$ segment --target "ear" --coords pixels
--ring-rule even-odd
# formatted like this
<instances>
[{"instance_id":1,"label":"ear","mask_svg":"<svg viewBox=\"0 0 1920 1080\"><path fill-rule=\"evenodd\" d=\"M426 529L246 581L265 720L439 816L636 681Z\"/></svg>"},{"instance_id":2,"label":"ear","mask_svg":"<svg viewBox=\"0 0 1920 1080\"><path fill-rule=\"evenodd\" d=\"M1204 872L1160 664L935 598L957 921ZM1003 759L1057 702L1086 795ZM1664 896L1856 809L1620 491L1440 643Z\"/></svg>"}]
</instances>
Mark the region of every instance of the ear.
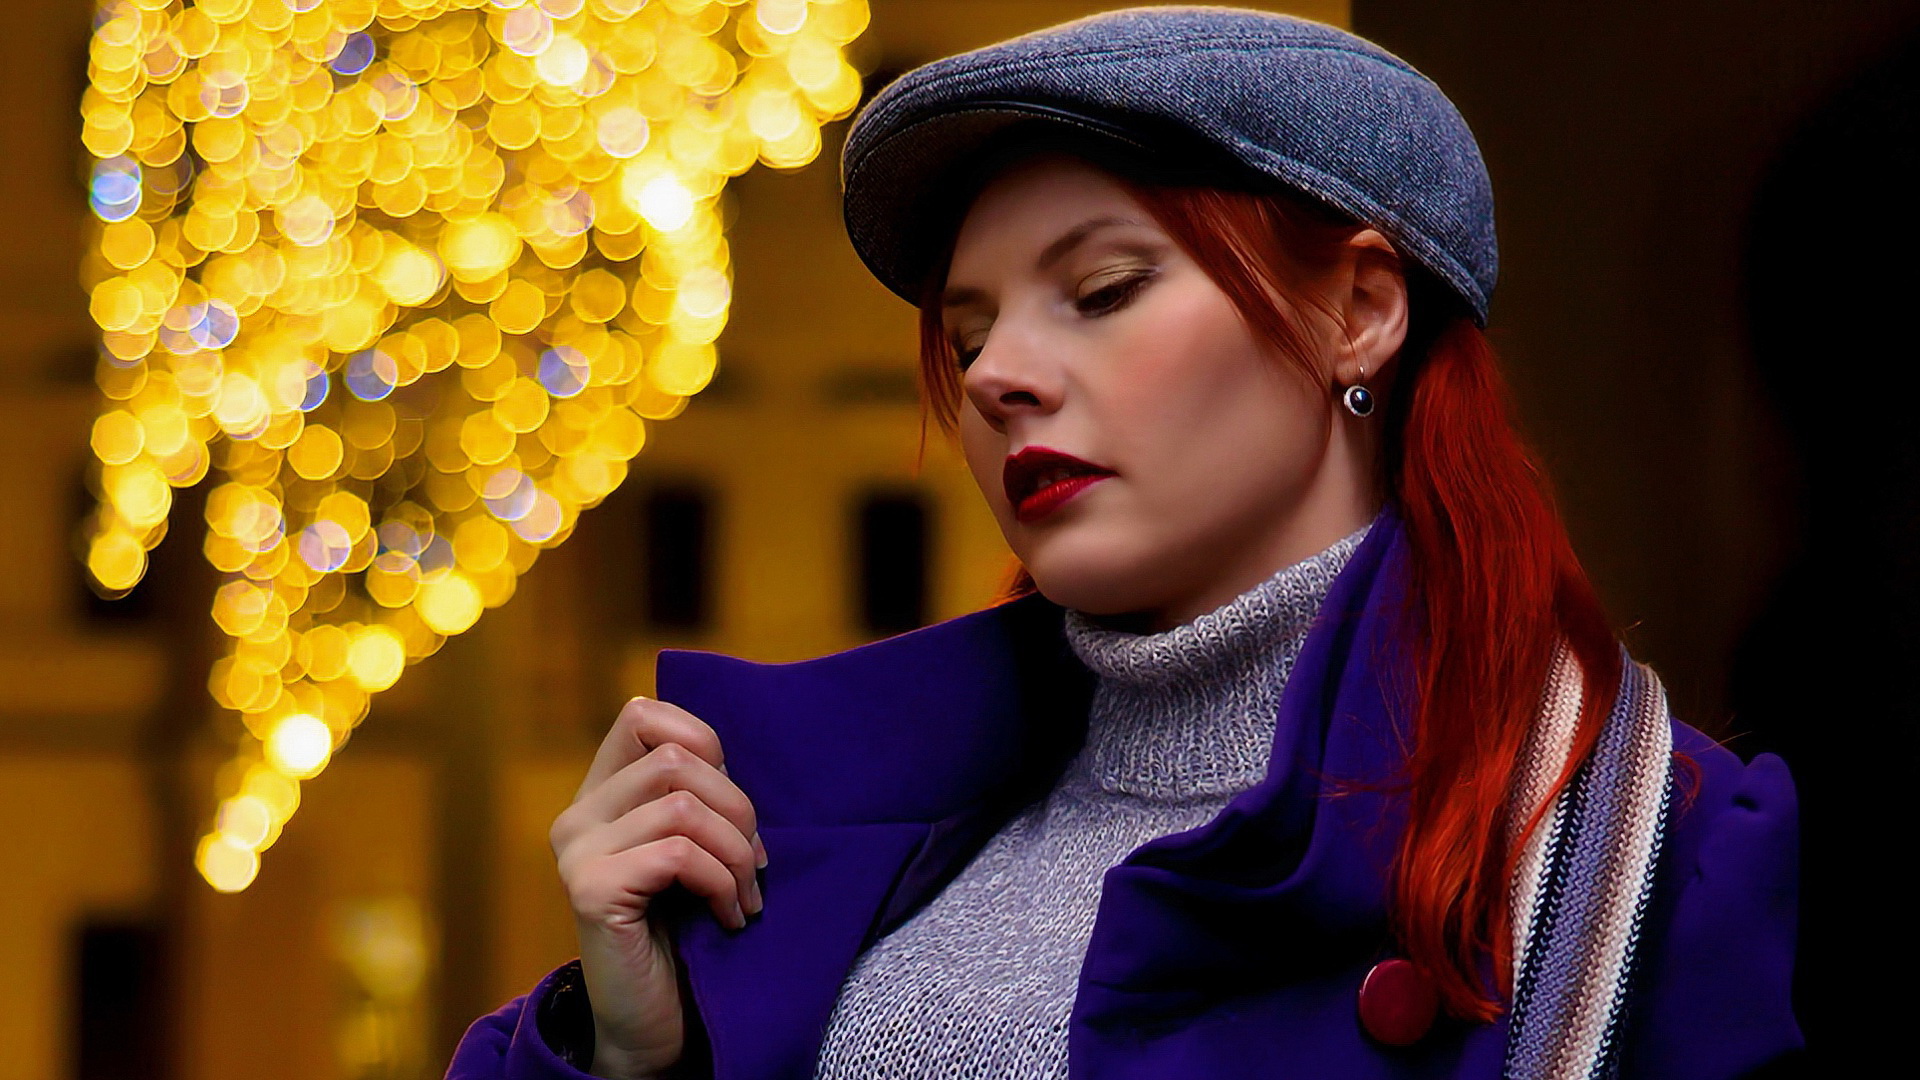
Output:
<instances>
[{"instance_id":1,"label":"ear","mask_svg":"<svg viewBox=\"0 0 1920 1080\"><path fill-rule=\"evenodd\" d=\"M1350 237L1340 267L1340 291L1336 293L1346 325L1346 342L1336 355L1335 377L1345 386L1361 380L1363 368L1366 381L1373 382L1396 356L1405 341L1408 327L1408 291L1401 257L1379 231L1368 228Z\"/></svg>"}]
</instances>

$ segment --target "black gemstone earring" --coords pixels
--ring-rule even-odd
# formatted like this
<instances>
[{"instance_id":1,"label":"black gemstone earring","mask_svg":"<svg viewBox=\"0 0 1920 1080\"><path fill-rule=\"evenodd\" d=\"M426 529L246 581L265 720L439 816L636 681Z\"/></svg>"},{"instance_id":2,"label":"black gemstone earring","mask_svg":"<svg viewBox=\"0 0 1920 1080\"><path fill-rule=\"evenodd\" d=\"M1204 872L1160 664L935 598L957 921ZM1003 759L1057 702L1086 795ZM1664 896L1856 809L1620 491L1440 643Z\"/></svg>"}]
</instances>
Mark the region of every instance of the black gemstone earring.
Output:
<instances>
[{"instance_id":1,"label":"black gemstone earring","mask_svg":"<svg viewBox=\"0 0 1920 1080\"><path fill-rule=\"evenodd\" d=\"M1374 411L1375 400L1371 391L1362 384L1366 375L1362 367L1360 377L1361 381L1347 387L1342 396L1343 403L1350 413L1359 417L1366 417Z\"/></svg>"}]
</instances>

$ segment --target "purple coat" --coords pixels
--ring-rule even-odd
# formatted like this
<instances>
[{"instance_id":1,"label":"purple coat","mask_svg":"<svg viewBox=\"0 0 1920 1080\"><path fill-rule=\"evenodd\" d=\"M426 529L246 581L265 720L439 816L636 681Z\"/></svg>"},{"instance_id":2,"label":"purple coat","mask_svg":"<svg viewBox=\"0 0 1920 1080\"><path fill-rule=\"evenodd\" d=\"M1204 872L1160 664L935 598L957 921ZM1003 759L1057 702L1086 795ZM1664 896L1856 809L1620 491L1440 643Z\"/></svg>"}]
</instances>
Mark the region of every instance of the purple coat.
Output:
<instances>
[{"instance_id":1,"label":"purple coat","mask_svg":"<svg viewBox=\"0 0 1920 1080\"><path fill-rule=\"evenodd\" d=\"M658 694L706 720L720 735L731 777L754 802L770 862L762 875L765 911L739 932L720 927L702 904L668 904L668 924L691 983L688 1075L725 1080L809 1078L837 992L861 951L932 899L1019 807L1048 790L1084 736L1092 678L1065 645L1060 608L1035 595L844 652L794 664L758 664L707 652L663 651L658 662ZM1326 799L1323 780L1384 780L1394 773L1397 719L1381 688L1405 660L1390 631L1408 551L1398 520L1390 511L1361 544L1333 585L1284 690L1268 774L1204 826L1148 841L1106 872L1069 1025L1070 1076L1092 1080L1168 1080L1192 1077L1499 1077L1508 1020L1478 1026L1445 1020L1412 1048L1371 1042L1355 1016L1358 985L1389 947L1385 877L1404 805L1392 792L1359 790ZM1698 796L1676 807L1640 949L1636 989L1624 1030L1621 1075L1706 1080L1744 1075L1801 1047L1789 996L1796 910L1797 826L1794 786L1782 761L1764 753L1748 763L1675 720L1675 745L1702 766ZM569 964L467 1030L447 1075L458 1080L579 1080L587 1075L556 1055L542 1005L578 967Z\"/></svg>"}]
</instances>

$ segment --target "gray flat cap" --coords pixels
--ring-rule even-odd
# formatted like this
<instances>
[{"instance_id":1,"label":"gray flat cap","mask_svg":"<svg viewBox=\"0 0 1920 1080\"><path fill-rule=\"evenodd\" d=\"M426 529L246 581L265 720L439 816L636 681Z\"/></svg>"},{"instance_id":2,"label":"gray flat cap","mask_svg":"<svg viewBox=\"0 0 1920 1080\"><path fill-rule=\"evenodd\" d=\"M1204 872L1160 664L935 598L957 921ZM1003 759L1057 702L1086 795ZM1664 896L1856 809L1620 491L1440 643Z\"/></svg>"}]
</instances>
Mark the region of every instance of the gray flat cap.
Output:
<instances>
[{"instance_id":1,"label":"gray flat cap","mask_svg":"<svg viewBox=\"0 0 1920 1080\"><path fill-rule=\"evenodd\" d=\"M916 304L931 266L957 226L965 175L977 171L982 150L1012 127L1043 127L1074 143L1103 142L1175 171L1284 184L1378 229L1453 292L1481 327L1498 273L1491 184L1476 142L1458 110L1437 86L1410 65L1361 37L1313 20L1220 5L1125 8L1079 19L920 66L887 85L856 116L842 155L843 213L852 245L875 276L896 294Z\"/></svg>"}]
</instances>

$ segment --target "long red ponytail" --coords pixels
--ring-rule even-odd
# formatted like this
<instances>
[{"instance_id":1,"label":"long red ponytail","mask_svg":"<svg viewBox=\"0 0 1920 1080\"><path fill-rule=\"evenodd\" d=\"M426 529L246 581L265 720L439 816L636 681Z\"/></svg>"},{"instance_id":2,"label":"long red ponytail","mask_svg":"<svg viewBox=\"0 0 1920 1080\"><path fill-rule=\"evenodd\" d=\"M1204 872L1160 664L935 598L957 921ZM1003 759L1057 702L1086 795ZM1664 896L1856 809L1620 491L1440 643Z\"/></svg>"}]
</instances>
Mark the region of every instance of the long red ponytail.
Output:
<instances>
[{"instance_id":1,"label":"long red ponytail","mask_svg":"<svg viewBox=\"0 0 1920 1080\"><path fill-rule=\"evenodd\" d=\"M1502 993L1510 988L1509 882L1518 853L1506 832L1525 739L1538 711L1557 635L1564 635L1585 676L1584 699L1571 760L1583 761L1594 744L1621 677L1621 655L1609 621L1577 558L1553 503L1543 471L1515 431L1492 349L1474 325L1461 317L1446 324L1407 372L1398 406L1388 416L1400 444L1392 487L1406 526L1425 617L1418 643L1418 706L1409 763L1409 825L1402 839L1393 885L1397 928L1408 956L1434 974L1450 1012L1469 1019L1489 1020L1499 1009L1479 976L1478 958L1491 958ZM1545 811L1545 805L1529 809L1529 832ZM1557 781L1548 802L1571 776Z\"/></svg>"},{"instance_id":2,"label":"long red ponytail","mask_svg":"<svg viewBox=\"0 0 1920 1080\"><path fill-rule=\"evenodd\" d=\"M1417 267L1408 276L1413 324L1386 397L1381 479L1404 518L1419 603L1411 613L1417 682L1406 783L1409 816L1393 871L1391 905L1394 930L1407 957L1433 975L1447 1011L1466 1020L1492 1020L1511 989L1508 883L1519 854L1508 832L1523 746L1541 700L1556 639L1563 635L1584 670L1585 695L1571 762L1541 807L1527 808L1529 832L1593 746L1621 675L1621 658L1611 625L1574 552L1539 463L1515 429L1503 380L1488 340ZM1251 327L1268 338L1288 360L1312 371L1312 343L1301 316L1306 307L1326 308L1306 283L1361 226L1292 195L1141 183L1121 180L1228 295ZM920 309L920 370L924 409L952 434L961 397L958 370L936 300L945 282L937 270ZM1032 591L1033 581L1018 567L1007 594Z\"/></svg>"}]
</instances>

